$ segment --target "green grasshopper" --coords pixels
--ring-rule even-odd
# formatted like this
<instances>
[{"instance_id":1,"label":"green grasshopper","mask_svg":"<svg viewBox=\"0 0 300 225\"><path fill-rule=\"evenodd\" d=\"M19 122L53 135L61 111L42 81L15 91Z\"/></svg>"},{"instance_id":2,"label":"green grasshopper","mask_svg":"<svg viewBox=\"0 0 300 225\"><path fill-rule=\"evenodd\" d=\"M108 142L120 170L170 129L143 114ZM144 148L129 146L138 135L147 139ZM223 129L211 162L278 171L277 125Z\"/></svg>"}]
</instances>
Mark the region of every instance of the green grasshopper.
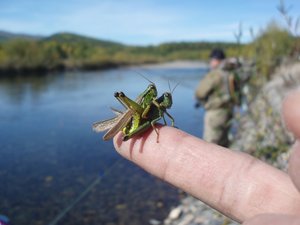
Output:
<instances>
[{"instance_id":1,"label":"green grasshopper","mask_svg":"<svg viewBox=\"0 0 300 225\"><path fill-rule=\"evenodd\" d=\"M125 96L124 92L118 92L114 95L119 101L129 109L131 109L134 113L133 112L131 123L129 123L123 131L124 134L123 141L126 141L134 136L144 132L151 126L157 134L157 143L159 139L159 134L158 130L155 126L156 122L163 118L165 126L167 124L164 116L164 112L171 120L173 128L174 126L174 120L172 116L167 112L167 109L171 108L172 104L172 95L170 92L166 92L158 98L152 100L151 104L147 106L147 110L145 110L138 104L129 98Z\"/></svg>"},{"instance_id":2,"label":"green grasshopper","mask_svg":"<svg viewBox=\"0 0 300 225\"><path fill-rule=\"evenodd\" d=\"M103 140L108 140L114 137L119 131L123 130L123 133L126 133L130 126L130 123L132 119L133 114L138 112L136 112L128 107L121 101L116 96L117 95L115 92L115 97L128 109L124 112L121 112L112 108L113 112L117 114L117 116L113 118L106 120L97 122L93 124L93 130L97 132L100 132L108 130L106 134L103 136ZM135 102L135 103L139 105L142 109L138 108L140 114L142 114L142 110L143 111L147 112L149 109L152 101L156 98L157 94L157 90L155 85L152 82L143 93L139 95Z\"/></svg>"}]
</instances>

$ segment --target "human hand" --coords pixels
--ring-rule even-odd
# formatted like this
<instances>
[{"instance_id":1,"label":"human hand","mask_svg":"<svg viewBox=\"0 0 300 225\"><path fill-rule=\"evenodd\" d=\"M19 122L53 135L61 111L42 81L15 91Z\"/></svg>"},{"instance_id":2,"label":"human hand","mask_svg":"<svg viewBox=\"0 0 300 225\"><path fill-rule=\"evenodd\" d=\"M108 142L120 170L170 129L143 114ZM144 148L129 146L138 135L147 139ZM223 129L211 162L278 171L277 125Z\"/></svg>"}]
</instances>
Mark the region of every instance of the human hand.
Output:
<instances>
[{"instance_id":1,"label":"human hand","mask_svg":"<svg viewBox=\"0 0 300 225\"><path fill-rule=\"evenodd\" d=\"M175 186L187 192L231 218L239 222L244 222L248 225L269 224L300 224L300 144L294 146L294 150L290 160L289 175L251 156L241 152L232 151L217 145L206 142L177 129L170 127L159 127L160 136L159 143L156 143L156 133L150 130L141 137L131 139L124 143L120 134L114 138L114 143L115 147L120 154L126 158L132 161L150 173ZM300 91L289 96L284 103L284 117L288 127L298 140L300 139Z\"/></svg>"}]
</instances>

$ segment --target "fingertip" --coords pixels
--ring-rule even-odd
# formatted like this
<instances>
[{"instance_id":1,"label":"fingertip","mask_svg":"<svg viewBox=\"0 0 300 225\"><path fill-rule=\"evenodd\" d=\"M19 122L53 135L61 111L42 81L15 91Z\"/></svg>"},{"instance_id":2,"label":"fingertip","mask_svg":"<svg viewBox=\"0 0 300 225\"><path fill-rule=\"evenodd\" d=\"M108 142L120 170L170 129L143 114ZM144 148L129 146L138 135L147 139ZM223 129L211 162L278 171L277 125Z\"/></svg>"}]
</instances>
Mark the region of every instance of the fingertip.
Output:
<instances>
[{"instance_id":1,"label":"fingertip","mask_svg":"<svg viewBox=\"0 0 300 225\"><path fill-rule=\"evenodd\" d=\"M300 90L298 90L290 93L285 99L283 103L283 114L286 125L289 130L294 134L296 138L300 138Z\"/></svg>"},{"instance_id":2,"label":"fingertip","mask_svg":"<svg viewBox=\"0 0 300 225\"><path fill-rule=\"evenodd\" d=\"M287 127L289 131L291 131L294 135L296 139L298 139L292 149L292 153L290 158L289 161L289 165L288 172L294 184L300 192L300 179L299 175L300 165L300 144L299 140L300 136L300 91L298 90L290 93L285 99L283 103L283 116Z\"/></svg>"},{"instance_id":3,"label":"fingertip","mask_svg":"<svg viewBox=\"0 0 300 225\"><path fill-rule=\"evenodd\" d=\"M298 140L293 147L292 149L292 153L289 161L289 165L288 172L294 184L300 192L300 178L299 174L300 168L300 143Z\"/></svg>"}]
</instances>

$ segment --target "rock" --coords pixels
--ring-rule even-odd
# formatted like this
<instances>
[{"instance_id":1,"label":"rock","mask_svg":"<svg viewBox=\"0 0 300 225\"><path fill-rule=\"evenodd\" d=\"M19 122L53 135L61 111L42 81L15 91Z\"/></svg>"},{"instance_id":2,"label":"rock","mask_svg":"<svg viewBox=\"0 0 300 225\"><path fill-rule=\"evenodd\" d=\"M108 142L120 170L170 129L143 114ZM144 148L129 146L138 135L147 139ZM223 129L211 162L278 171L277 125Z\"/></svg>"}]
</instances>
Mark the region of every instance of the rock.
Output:
<instances>
[{"instance_id":1,"label":"rock","mask_svg":"<svg viewBox=\"0 0 300 225\"><path fill-rule=\"evenodd\" d=\"M48 183L52 182L53 180L53 176L46 176L44 179L45 182Z\"/></svg>"},{"instance_id":2,"label":"rock","mask_svg":"<svg viewBox=\"0 0 300 225\"><path fill-rule=\"evenodd\" d=\"M182 208L180 207L175 207L177 208L172 209L170 213L169 214L168 218L170 218L172 220L178 219L181 215L182 213Z\"/></svg>"},{"instance_id":3,"label":"rock","mask_svg":"<svg viewBox=\"0 0 300 225\"><path fill-rule=\"evenodd\" d=\"M230 148L234 150L243 151L254 155L278 168L285 170L287 169L287 157L289 156L289 152L285 152L289 149L289 146L294 140L293 136L287 130L282 119L281 108L283 100L291 90L296 89L300 87L300 62L279 67L273 75L271 80L265 84L258 90L254 90L255 92L252 97L253 99L249 105L249 109L239 120L238 132L236 137Z\"/></svg>"},{"instance_id":4,"label":"rock","mask_svg":"<svg viewBox=\"0 0 300 225\"><path fill-rule=\"evenodd\" d=\"M118 204L114 207L118 210L123 210L127 208L127 205L125 204Z\"/></svg>"},{"instance_id":5,"label":"rock","mask_svg":"<svg viewBox=\"0 0 300 225\"><path fill-rule=\"evenodd\" d=\"M164 203L162 201L158 201L156 204L156 207L159 208L163 208L164 207Z\"/></svg>"},{"instance_id":6,"label":"rock","mask_svg":"<svg viewBox=\"0 0 300 225\"><path fill-rule=\"evenodd\" d=\"M151 225L158 225L162 223L158 220L154 219L150 219L149 222Z\"/></svg>"},{"instance_id":7,"label":"rock","mask_svg":"<svg viewBox=\"0 0 300 225\"><path fill-rule=\"evenodd\" d=\"M180 225L187 225L194 219L194 215L192 214L187 214L180 223L177 224Z\"/></svg>"},{"instance_id":8,"label":"rock","mask_svg":"<svg viewBox=\"0 0 300 225\"><path fill-rule=\"evenodd\" d=\"M172 221L170 218L166 218L164 221L164 225L169 225L173 222Z\"/></svg>"},{"instance_id":9,"label":"rock","mask_svg":"<svg viewBox=\"0 0 300 225\"><path fill-rule=\"evenodd\" d=\"M207 218L200 216L199 216L195 218L194 222L197 224L205 224L206 221L207 223Z\"/></svg>"}]
</instances>

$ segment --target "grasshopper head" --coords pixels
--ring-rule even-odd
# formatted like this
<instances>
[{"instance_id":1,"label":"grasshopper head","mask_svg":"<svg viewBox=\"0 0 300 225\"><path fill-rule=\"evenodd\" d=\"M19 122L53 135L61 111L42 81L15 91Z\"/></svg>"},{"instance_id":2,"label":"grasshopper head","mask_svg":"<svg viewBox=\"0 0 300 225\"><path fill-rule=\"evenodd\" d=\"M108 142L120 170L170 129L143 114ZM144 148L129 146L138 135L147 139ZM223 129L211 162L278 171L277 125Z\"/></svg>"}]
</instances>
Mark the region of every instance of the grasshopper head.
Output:
<instances>
[{"instance_id":1,"label":"grasshopper head","mask_svg":"<svg viewBox=\"0 0 300 225\"><path fill-rule=\"evenodd\" d=\"M163 100L161 104L163 106L168 109L171 108L172 104L172 94L169 92L165 92L163 95Z\"/></svg>"},{"instance_id":2,"label":"grasshopper head","mask_svg":"<svg viewBox=\"0 0 300 225\"><path fill-rule=\"evenodd\" d=\"M142 95L143 95L141 102L140 100L142 108L144 108L148 107L149 104L151 104L152 100L156 98L157 96L157 90L155 85L153 84L149 84L147 88L143 93Z\"/></svg>"},{"instance_id":3,"label":"grasshopper head","mask_svg":"<svg viewBox=\"0 0 300 225\"><path fill-rule=\"evenodd\" d=\"M149 84L149 86L147 88L147 94L148 92L151 96L156 97L157 95L157 90L155 85L153 84Z\"/></svg>"}]
</instances>

